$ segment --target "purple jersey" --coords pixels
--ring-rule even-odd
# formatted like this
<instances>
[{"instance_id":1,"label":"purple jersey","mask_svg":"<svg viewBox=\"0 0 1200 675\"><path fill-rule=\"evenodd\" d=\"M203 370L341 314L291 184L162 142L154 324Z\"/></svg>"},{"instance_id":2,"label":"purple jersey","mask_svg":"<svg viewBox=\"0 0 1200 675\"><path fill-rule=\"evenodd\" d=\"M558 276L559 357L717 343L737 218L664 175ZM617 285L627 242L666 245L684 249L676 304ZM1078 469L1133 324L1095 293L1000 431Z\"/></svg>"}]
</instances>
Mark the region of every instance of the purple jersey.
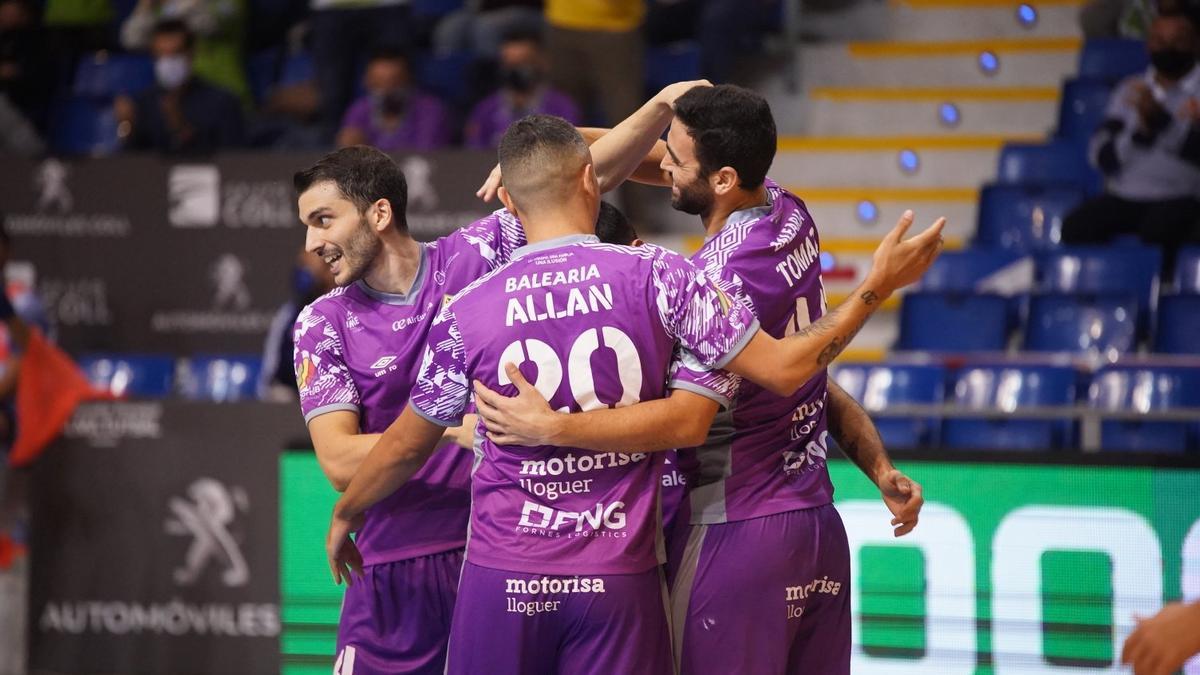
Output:
<instances>
[{"instance_id":1,"label":"purple jersey","mask_svg":"<svg viewBox=\"0 0 1200 675\"><path fill-rule=\"evenodd\" d=\"M680 466L688 476L690 517L692 524L712 524L753 518L832 503L833 487L827 472L826 374L824 369L791 396L780 397L748 381L742 382L730 407L718 414L706 443L698 448L680 452ZM818 234L811 216L799 198L768 180L769 205L732 213L721 231L691 257L710 276L728 284L753 311L765 331L779 339L818 321L827 308L821 278ZM707 377L688 369L680 369L680 379Z\"/></svg>"},{"instance_id":2,"label":"purple jersey","mask_svg":"<svg viewBox=\"0 0 1200 675\"><path fill-rule=\"evenodd\" d=\"M419 369L427 335L445 299L508 260L512 250L524 243L524 233L515 217L502 210L433 242L422 244L420 266L409 293L401 295L376 292L361 281L330 292L302 310L295 327L295 364L301 403L306 422L324 413L342 410L358 412L361 433L381 433L395 420L406 404ZM366 523L355 539L367 565L408 559L464 546L469 508L470 451L451 444L441 448L408 484L366 512Z\"/></svg>"},{"instance_id":3,"label":"purple jersey","mask_svg":"<svg viewBox=\"0 0 1200 675\"><path fill-rule=\"evenodd\" d=\"M458 424L469 400L470 382L474 379L506 395L516 395L502 364L514 362L555 409L576 412L665 397L676 344L705 368L717 368L735 355L758 328L748 309L712 285L701 271L677 254L654 246L632 247L603 244L589 234L546 241L514 253L514 262L465 289L441 314L430 333L429 346L411 400L414 411L442 426ZM472 517L467 559L476 565L518 572L557 574L624 574L642 572L663 562L658 491L663 455L594 452L576 448L498 446L478 435L472 487ZM697 388L704 393L723 388L710 382ZM718 372L708 372L712 381L727 377Z\"/></svg>"}]
</instances>

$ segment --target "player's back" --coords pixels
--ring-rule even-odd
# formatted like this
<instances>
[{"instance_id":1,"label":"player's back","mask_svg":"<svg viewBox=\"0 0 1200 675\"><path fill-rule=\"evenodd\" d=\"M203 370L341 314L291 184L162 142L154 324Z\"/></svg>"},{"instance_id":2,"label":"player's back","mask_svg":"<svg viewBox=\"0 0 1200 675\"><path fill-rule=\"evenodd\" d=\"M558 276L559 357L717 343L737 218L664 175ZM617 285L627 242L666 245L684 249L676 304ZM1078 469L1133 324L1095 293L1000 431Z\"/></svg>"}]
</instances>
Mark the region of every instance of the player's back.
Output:
<instances>
[{"instance_id":1,"label":"player's back","mask_svg":"<svg viewBox=\"0 0 1200 675\"><path fill-rule=\"evenodd\" d=\"M730 408L718 414L706 445L681 452L681 468L688 474L691 521L696 524L735 521L831 503L833 488L825 465L828 437L825 411L826 373L822 370L791 396L780 396L744 380ZM794 333L821 318L825 312L825 297L820 275L819 237L813 219L800 199L768 180L769 205L733 214L723 229L691 258L711 276L726 281L753 310L763 330L778 339Z\"/></svg>"},{"instance_id":2,"label":"player's back","mask_svg":"<svg viewBox=\"0 0 1200 675\"><path fill-rule=\"evenodd\" d=\"M465 376L506 394L516 394L503 365L514 362L555 409L576 412L663 398L676 339L665 316L678 287L698 271L674 253L652 246L634 248L599 243L593 236L580 235L548 241L517 252L513 263L475 284L454 300L444 319L455 322L464 349ZM662 455L593 452L575 448L497 446L482 437L476 445L477 467L473 475L471 534L466 559L477 565L514 571L554 574L624 574L644 571L662 563L658 494ZM448 372L440 386L456 377Z\"/></svg>"}]
</instances>

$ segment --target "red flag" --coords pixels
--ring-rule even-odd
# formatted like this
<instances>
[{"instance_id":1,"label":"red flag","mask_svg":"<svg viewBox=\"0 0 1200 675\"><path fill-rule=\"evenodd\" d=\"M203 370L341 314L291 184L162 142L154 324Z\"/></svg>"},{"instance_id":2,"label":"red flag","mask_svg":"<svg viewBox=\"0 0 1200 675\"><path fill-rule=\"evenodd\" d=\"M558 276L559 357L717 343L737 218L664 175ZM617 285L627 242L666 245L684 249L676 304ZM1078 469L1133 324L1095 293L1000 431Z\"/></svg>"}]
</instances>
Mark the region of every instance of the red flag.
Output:
<instances>
[{"instance_id":1,"label":"red flag","mask_svg":"<svg viewBox=\"0 0 1200 675\"><path fill-rule=\"evenodd\" d=\"M11 466L23 466L33 461L61 432L78 404L84 400L114 398L107 392L93 388L79 368L69 356L51 343L35 328L31 328L25 353L21 361L16 394L16 420L17 434L9 459Z\"/></svg>"}]
</instances>

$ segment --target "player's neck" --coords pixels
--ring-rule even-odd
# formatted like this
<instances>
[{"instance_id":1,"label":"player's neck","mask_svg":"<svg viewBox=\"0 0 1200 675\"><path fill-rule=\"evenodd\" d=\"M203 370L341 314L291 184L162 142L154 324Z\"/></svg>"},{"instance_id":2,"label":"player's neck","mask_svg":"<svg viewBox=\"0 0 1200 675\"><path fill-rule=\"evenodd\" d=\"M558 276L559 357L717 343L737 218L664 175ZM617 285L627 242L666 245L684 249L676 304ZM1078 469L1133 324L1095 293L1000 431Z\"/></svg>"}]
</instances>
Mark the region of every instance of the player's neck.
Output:
<instances>
[{"instance_id":1,"label":"player's neck","mask_svg":"<svg viewBox=\"0 0 1200 675\"><path fill-rule=\"evenodd\" d=\"M730 215L738 211L767 205L769 202L765 183L755 190L737 190L730 194L728 200L719 198L714 202L713 209L709 212L701 215L706 235L710 237L716 235L724 226Z\"/></svg>"},{"instance_id":2,"label":"player's neck","mask_svg":"<svg viewBox=\"0 0 1200 675\"><path fill-rule=\"evenodd\" d=\"M404 295L410 292L420 268L421 256L421 245L406 234L396 233L383 240L383 245L378 256L362 279L371 288L380 292Z\"/></svg>"},{"instance_id":3,"label":"player's neck","mask_svg":"<svg viewBox=\"0 0 1200 675\"><path fill-rule=\"evenodd\" d=\"M594 223L589 223L586 216L576 209L554 209L542 213L521 215L521 221L525 231L528 243L532 244L574 235L585 234L594 234L595 230Z\"/></svg>"}]
</instances>

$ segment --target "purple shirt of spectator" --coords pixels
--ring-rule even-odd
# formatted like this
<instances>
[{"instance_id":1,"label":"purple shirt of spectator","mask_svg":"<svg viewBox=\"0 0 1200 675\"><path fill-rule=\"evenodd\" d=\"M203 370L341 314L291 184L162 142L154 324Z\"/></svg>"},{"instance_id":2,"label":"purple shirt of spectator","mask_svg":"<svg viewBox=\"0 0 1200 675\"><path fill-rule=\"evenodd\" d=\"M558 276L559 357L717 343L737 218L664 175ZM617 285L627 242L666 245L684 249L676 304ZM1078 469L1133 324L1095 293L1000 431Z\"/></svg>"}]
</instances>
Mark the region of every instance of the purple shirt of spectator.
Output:
<instances>
[{"instance_id":1,"label":"purple shirt of spectator","mask_svg":"<svg viewBox=\"0 0 1200 675\"><path fill-rule=\"evenodd\" d=\"M342 128L353 128L361 131L366 137L366 143L385 152L435 150L449 145L453 135L453 128L450 122L452 116L448 108L435 96L416 90L411 90L403 115L395 126L386 125L382 115L370 95L364 96L352 103L343 117Z\"/></svg>"},{"instance_id":2,"label":"purple shirt of spectator","mask_svg":"<svg viewBox=\"0 0 1200 675\"><path fill-rule=\"evenodd\" d=\"M581 116L577 106L568 96L549 87L545 87L535 95L530 105L521 107L515 105L511 96L506 90L502 89L479 102L471 112L465 129L464 142L467 147L478 149L496 148L501 137L512 122L532 114L545 114L559 116L577 126L581 123Z\"/></svg>"}]
</instances>

